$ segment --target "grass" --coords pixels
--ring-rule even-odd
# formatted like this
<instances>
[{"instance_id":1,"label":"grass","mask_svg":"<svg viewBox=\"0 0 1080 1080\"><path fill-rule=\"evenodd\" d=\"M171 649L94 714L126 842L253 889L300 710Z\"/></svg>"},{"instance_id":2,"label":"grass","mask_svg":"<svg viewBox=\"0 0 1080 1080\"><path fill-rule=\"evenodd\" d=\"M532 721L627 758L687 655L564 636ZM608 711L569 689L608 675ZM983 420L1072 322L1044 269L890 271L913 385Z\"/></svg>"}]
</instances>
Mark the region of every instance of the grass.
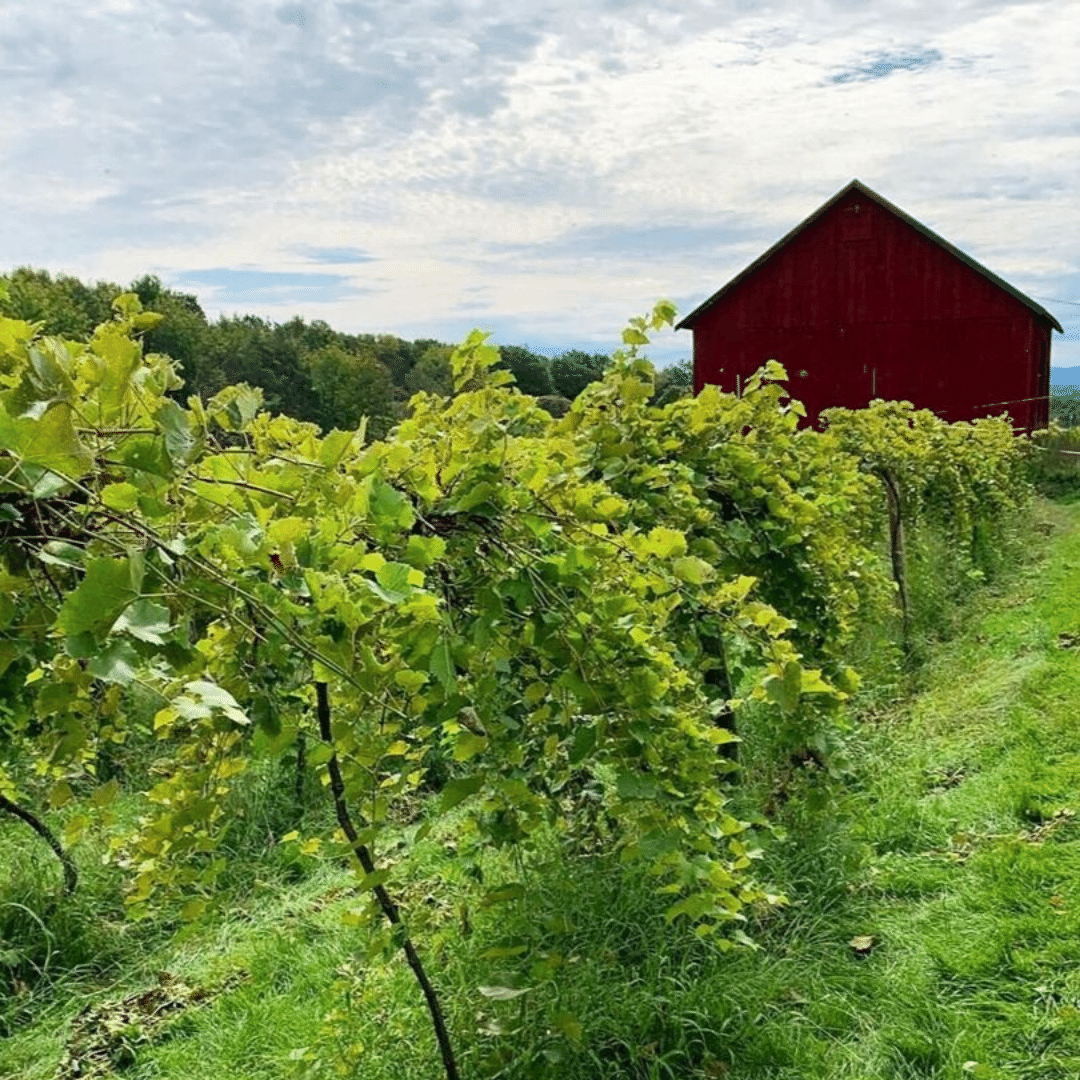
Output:
<instances>
[{"instance_id":1,"label":"grass","mask_svg":"<svg viewBox=\"0 0 1080 1080\"><path fill-rule=\"evenodd\" d=\"M1042 503L1044 551L1023 568L972 597L955 636L931 650L915 696L867 696L874 706L846 736L843 773L824 805L797 797L821 786L811 774L792 778L795 795L781 808L787 836L766 837L762 873L792 898L787 908L762 914L748 927L759 948L727 950L664 922L662 898L624 868L590 855L558 861L553 844L525 858L477 853L453 823L425 841L399 890L445 1002L465 1076L743 1080L1075 1079L1080 1073L1080 658L1068 635L1080 632L1080 503ZM108 1051L124 1080L334 1077L406 1080L440 1075L426 1016L409 971L371 935L346 872L331 860L300 859L265 838L290 826L280 778L266 775L233 842L227 899L205 924L124 923L115 879L87 847L79 856L85 880L74 900L56 903L58 867L25 830L4 825L0 846L0 1078L43 1080L54 1077L80 1010L96 1006L98 1028L123 1028ZM173 1018L157 1027L129 999L156 986L162 969L175 976ZM524 879L524 896L485 908L486 885ZM746 784L744 813L760 812L761 787Z\"/></svg>"}]
</instances>

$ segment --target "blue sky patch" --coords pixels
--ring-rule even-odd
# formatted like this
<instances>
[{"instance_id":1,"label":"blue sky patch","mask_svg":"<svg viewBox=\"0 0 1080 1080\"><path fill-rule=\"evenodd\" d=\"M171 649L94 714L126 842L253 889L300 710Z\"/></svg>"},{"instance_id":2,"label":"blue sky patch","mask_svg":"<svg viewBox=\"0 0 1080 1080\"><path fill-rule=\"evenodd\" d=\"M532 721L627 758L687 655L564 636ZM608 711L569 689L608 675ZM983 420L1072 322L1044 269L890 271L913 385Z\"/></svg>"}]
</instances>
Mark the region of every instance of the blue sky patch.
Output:
<instances>
[{"instance_id":1,"label":"blue sky patch","mask_svg":"<svg viewBox=\"0 0 1080 1080\"><path fill-rule=\"evenodd\" d=\"M356 264L374 261L374 256L360 248L346 247L302 247L297 249L298 253L312 262L323 264Z\"/></svg>"},{"instance_id":2,"label":"blue sky patch","mask_svg":"<svg viewBox=\"0 0 1080 1080\"><path fill-rule=\"evenodd\" d=\"M1080 324L1062 320L1064 334L1051 334L1051 361L1052 369L1067 367L1080 371Z\"/></svg>"},{"instance_id":3,"label":"blue sky patch","mask_svg":"<svg viewBox=\"0 0 1080 1080\"><path fill-rule=\"evenodd\" d=\"M624 259L629 256L676 255L693 255L711 259L734 245L765 243L766 233L759 224L731 216L689 224L644 224L640 225L606 224L584 226L569 230L561 236L539 243L502 242L490 244L488 249L503 254L517 252L534 259L548 259L558 257Z\"/></svg>"},{"instance_id":4,"label":"blue sky patch","mask_svg":"<svg viewBox=\"0 0 1080 1080\"><path fill-rule=\"evenodd\" d=\"M831 76L831 82L839 84L883 78L897 71L912 71L921 69L942 61L944 56L936 49L925 49L920 52L908 53L878 53L867 59L862 66L855 67Z\"/></svg>"},{"instance_id":5,"label":"blue sky patch","mask_svg":"<svg viewBox=\"0 0 1080 1080\"><path fill-rule=\"evenodd\" d=\"M295 273L223 268L210 268L185 272L178 276L176 285L197 290L201 288L213 290L212 302L217 305L245 302L284 304L306 301L327 302L342 299L357 292L347 275L326 273Z\"/></svg>"}]
</instances>

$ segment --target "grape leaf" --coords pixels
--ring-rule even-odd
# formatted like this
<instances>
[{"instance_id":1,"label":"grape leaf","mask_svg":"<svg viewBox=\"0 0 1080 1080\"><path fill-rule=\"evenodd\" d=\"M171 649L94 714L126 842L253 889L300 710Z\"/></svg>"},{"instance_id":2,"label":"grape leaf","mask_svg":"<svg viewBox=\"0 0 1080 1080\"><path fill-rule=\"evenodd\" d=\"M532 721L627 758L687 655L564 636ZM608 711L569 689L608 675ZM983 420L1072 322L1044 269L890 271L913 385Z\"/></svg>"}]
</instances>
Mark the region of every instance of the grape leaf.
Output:
<instances>
[{"instance_id":1,"label":"grape leaf","mask_svg":"<svg viewBox=\"0 0 1080 1080\"><path fill-rule=\"evenodd\" d=\"M70 406L60 403L49 408L37 419L29 417L12 418L0 404L0 449L6 450L22 464L24 474L29 484L35 484L43 478L43 474L52 474L52 482L64 486L61 477L77 479L86 474L93 465L93 457L80 441L72 422Z\"/></svg>"},{"instance_id":2,"label":"grape leaf","mask_svg":"<svg viewBox=\"0 0 1080 1080\"><path fill-rule=\"evenodd\" d=\"M147 599L140 599L126 607L111 628L113 633L125 632L138 639L152 644L164 645L164 637L170 630L170 613L168 608Z\"/></svg>"},{"instance_id":3,"label":"grape leaf","mask_svg":"<svg viewBox=\"0 0 1080 1080\"><path fill-rule=\"evenodd\" d=\"M124 685L128 684L134 679L139 662L139 658L130 644L121 640L115 640L109 644L107 648L92 658L87 665L87 670L95 677L104 681Z\"/></svg>"},{"instance_id":4,"label":"grape leaf","mask_svg":"<svg viewBox=\"0 0 1080 1080\"><path fill-rule=\"evenodd\" d=\"M205 435L193 425L189 414L172 400L166 400L155 413L155 419L163 432L166 451L174 469L179 470L194 460L201 452L205 444Z\"/></svg>"},{"instance_id":5,"label":"grape leaf","mask_svg":"<svg viewBox=\"0 0 1080 1080\"><path fill-rule=\"evenodd\" d=\"M68 635L77 635L87 631L100 633L109 629L128 605L139 597L144 571L144 563L141 553L122 559L99 558L88 561L85 576L76 589L67 595L57 617L57 627Z\"/></svg>"},{"instance_id":6,"label":"grape leaf","mask_svg":"<svg viewBox=\"0 0 1080 1080\"><path fill-rule=\"evenodd\" d=\"M797 708L802 688L802 668L798 661L789 660L784 667L782 676L776 675L771 675L764 680L764 686L769 699L777 703L786 714L792 712Z\"/></svg>"},{"instance_id":7,"label":"grape leaf","mask_svg":"<svg viewBox=\"0 0 1080 1080\"><path fill-rule=\"evenodd\" d=\"M430 657L429 670L441 684L448 695L456 689L456 671L451 652L449 641L445 636L440 638Z\"/></svg>"},{"instance_id":8,"label":"grape leaf","mask_svg":"<svg viewBox=\"0 0 1080 1080\"><path fill-rule=\"evenodd\" d=\"M450 780L443 788L441 803L441 807L443 811L449 810L480 790L483 786L483 778L479 776L461 777Z\"/></svg>"},{"instance_id":9,"label":"grape leaf","mask_svg":"<svg viewBox=\"0 0 1080 1080\"><path fill-rule=\"evenodd\" d=\"M620 772L617 777L616 788L618 796L623 799L648 799L655 798L658 792L658 785L655 778L645 774L625 772Z\"/></svg>"}]
</instances>

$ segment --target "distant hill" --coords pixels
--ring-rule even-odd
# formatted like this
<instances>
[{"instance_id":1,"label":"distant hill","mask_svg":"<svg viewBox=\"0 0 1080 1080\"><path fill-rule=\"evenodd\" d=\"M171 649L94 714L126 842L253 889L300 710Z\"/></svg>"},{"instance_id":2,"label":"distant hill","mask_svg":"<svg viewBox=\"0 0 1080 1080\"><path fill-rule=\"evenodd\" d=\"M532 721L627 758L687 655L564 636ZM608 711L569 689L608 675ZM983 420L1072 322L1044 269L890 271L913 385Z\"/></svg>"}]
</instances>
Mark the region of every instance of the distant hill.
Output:
<instances>
[{"instance_id":1,"label":"distant hill","mask_svg":"<svg viewBox=\"0 0 1080 1080\"><path fill-rule=\"evenodd\" d=\"M1067 367L1055 367L1051 366L1051 388L1055 389L1067 386L1080 386L1080 366Z\"/></svg>"}]
</instances>

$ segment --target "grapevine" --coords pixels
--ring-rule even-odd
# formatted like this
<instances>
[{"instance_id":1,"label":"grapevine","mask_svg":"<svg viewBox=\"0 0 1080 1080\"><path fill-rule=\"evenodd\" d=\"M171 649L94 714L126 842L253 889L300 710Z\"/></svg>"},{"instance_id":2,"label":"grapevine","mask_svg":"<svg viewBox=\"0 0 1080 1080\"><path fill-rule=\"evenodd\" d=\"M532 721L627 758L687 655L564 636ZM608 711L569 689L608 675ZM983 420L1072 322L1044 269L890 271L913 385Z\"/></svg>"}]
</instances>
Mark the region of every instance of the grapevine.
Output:
<instances>
[{"instance_id":1,"label":"grapevine","mask_svg":"<svg viewBox=\"0 0 1080 1080\"><path fill-rule=\"evenodd\" d=\"M449 757L452 774L428 805L417 841L455 807L487 843L528 845L549 825L568 833L570 806L559 794L600 770L613 777L611 844L670 896L669 914L708 934L744 922L749 905L776 902L755 880L747 826L729 808L732 761L716 751L737 741L734 718L747 699L762 703L801 738L829 724L855 677L845 658L860 618L890 590L876 547L881 498L866 455L875 454L903 479L906 505L926 513L944 496L957 501L950 527L964 531L1023 498L1012 443L992 421L961 431L875 406L866 420L835 416L826 435L797 428L802 408L783 392L784 369L771 362L738 398L708 389L697 397L651 406L656 374L638 349L675 315L669 303L632 322L603 381L590 385L559 420L516 389L485 335L475 331L453 354L454 393L415 395L407 418L382 440L367 442L364 428L330 431L261 410L261 394L242 384L181 404L175 365L139 344L158 319L126 293L86 344L42 335L33 324L0 318L0 796L5 806L62 805L87 783L104 811L120 783L98 775L103 754L137 734L156 737L162 755L138 825L111 840L110 858L128 870L131 913L177 903L183 918L196 919L213 904L224 863L220 847L237 787L255 759L302 747L306 767L327 770L339 829L308 841L349 853L371 904L401 930L387 841L396 804L418 796L433 758ZM447 1076L457 1075L447 1026L413 941L397 934L429 1002ZM132 696L159 702L144 732ZM76 842L89 817L70 820L66 837Z\"/></svg>"}]
</instances>

